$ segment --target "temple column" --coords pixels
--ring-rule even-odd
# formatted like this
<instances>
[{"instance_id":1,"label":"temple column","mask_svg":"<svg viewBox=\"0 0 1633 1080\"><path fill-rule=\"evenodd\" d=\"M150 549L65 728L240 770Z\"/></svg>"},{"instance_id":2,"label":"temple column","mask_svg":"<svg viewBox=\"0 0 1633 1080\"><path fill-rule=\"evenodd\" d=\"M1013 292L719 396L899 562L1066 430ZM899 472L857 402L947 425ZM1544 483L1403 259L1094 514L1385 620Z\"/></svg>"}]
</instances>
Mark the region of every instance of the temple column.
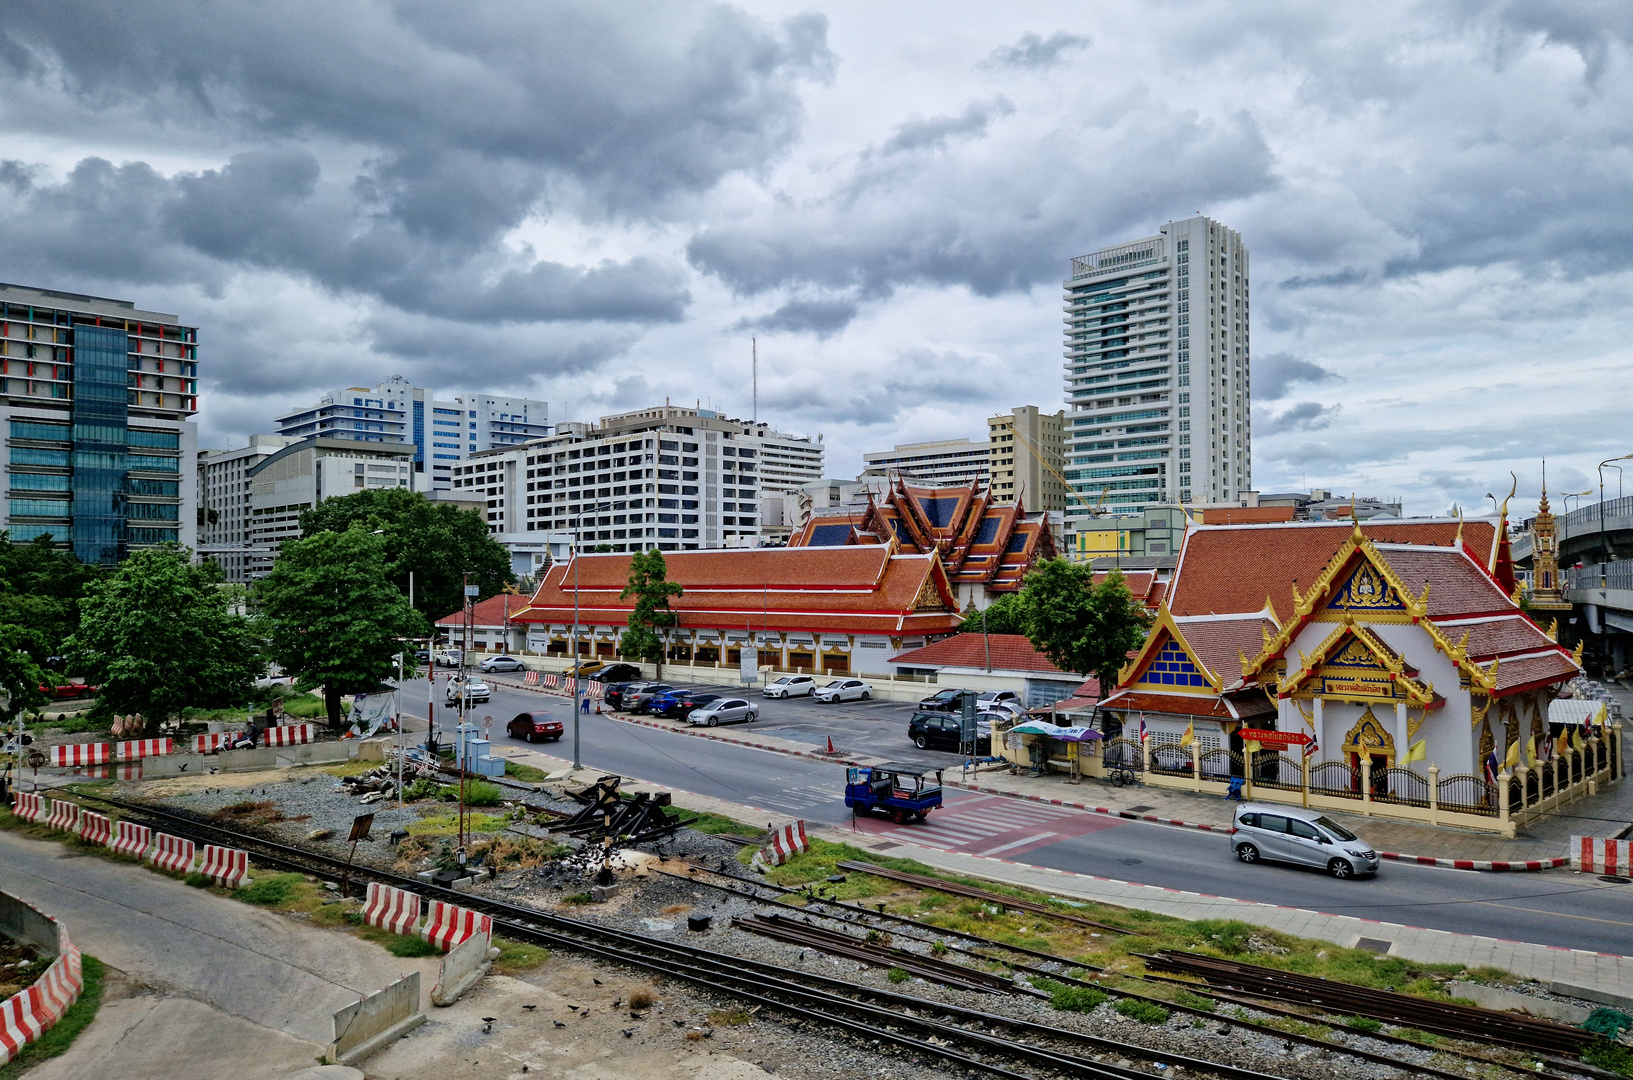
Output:
<instances>
[{"instance_id":1,"label":"temple column","mask_svg":"<svg viewBox=\"0 0 1633 1080\"><path fill-rule=\"evenodd\" d=\"M1396 748L1396 755L1394 764L1399 767L1407 767L1407 760L1411 747L1406 702L1397 702L1395 706L1395 726L1394 737Z\"/></svg>"}]
</instances>

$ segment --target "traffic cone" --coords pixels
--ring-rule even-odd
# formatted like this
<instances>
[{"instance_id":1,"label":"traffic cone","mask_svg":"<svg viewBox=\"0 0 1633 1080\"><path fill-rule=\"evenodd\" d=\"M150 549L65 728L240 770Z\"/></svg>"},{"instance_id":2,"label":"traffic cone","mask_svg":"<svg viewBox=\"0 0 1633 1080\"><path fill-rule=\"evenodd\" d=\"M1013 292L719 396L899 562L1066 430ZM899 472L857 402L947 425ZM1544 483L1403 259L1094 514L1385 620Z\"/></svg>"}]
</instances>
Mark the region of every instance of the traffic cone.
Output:
<instances>
[{"instance_id":1,"label":"traffic cone","mask_svg":"<svg viewBox=\"0 0 1633 1080\"><path fill-rule=\"evenodd\" d=\"M838 752L833 743L831 735L827 736L827 743L825 753L829 755L836 755Z\"/></svg>"}]
</instances>

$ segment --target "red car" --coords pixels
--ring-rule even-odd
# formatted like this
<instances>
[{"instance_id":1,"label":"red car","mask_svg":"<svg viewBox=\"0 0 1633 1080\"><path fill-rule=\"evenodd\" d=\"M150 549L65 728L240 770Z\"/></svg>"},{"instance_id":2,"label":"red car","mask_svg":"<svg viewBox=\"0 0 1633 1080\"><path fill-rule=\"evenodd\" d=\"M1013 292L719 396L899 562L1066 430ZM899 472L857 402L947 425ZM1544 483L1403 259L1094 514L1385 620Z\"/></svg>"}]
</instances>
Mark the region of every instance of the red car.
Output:
<instances>
[{"instance_id":1,"label":"red car","mask_svg":"<svg viewBox=\"0 0 1633 1080\"><path fill-rule=\"evenodd\" d=\"M547 713L537 712L525 712L518 715L507 724L507 733L512 738L524 739L529 742L559 740L563 733L563 724Z\"/></svg>"},{"instance_id":2,"label":"red car","mask_svg":"<svg viewBox=\"0 0 1633 1080\"><path fill-rule=\"evenodd\" d=\"M40 684L40 692L55 700L65 700L93 696L98 692L99 688L80 682L71 682L55 686Z\"/></svg>"}]
</instances>

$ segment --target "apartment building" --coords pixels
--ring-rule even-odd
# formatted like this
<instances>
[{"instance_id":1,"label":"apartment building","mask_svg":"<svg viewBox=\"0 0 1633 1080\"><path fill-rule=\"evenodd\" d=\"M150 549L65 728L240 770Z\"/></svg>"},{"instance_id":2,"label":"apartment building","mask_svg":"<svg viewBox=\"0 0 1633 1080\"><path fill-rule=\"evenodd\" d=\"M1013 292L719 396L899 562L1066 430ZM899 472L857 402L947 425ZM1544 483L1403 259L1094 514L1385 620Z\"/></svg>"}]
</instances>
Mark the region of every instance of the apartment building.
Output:
<instances>
[{"instance_id":1,"label":"apartment building","mask_svg":"<svg viewBox=\"0 0 1633 1080\"><path fill-rule=\"evenodd\" d=\"M909 480L933 484L966 485L977 480L985 483L989 478L990 442L965 438L895 445L891 450L864 453L864 468L861 478L885 478L899 476Z\"/></svg>"},{"instance_id":2,"label":"apartment building","mask_svg":"<svg viewBox=\"0 0 1633 1080\"><path fill-rule=\"evenodd\" d=\"M277 435L254 435L245 447L228 450L201 449L197 454L198 555L216 562L228 581L240 583L251 580L249 542L251 473L263 460L296 441L290 437Z\"/></svg>"},{"instance_id":3,"label":"apartment building","mask_svg":"<svg viewBox=\"0 0 1633 1080\"><path fill-rule=\"evenodd\" d=\"M779 498L823 477L823 441L775 431L767 425L725 417L714 411L666 405L605 417L595 424L558 424L555 435L514 448L478 452L454 469L454 493L474 491L486 497L489 529L518 559L533 558L535 567L568 554L575 522L581 517L584 543L609 544L616 551L754 547L786 535L787 523L766 524L761 501L781 503Z\"/></svg>"},{"instance_id":4,"label":"apartment building","mask_svg":"<svg viewBox=\"0 0 1633 1080\"><path fill-rule=\"evenodd\" d=\"M137 309L134 302L0 282L0 432L4 433L5 496L0 502L0 525L15 543L47 536L88 563L113 566L133 550L171 541L191 546L196 537L195 475L197 395L197 330L173 315Z\"/></svg>"},{"instance_id":5,"label":"apartment building","mask_svg":"<svg viewBox=\"0 0 1633 1080\"><path fill-rule=\"evenodd\" d=\"M315 404L295 409L277 418L278 434L298 439L324 437L376 443L392 442L412 444L415 490L450 489L454 463L475 452L517 445L550 434L547 403L527 398L464 393L442 401L429 389L415 386L401 376L394 376L372 387L349 387L327 393Z\"/></svg>"},{"instance_id":6,"label":"apartment building","mask_svg":"<svg viewBox=\"0 0 1633 1080\"><path fill-rule=\"evenodd\" d=\"M1078 497L1067 502L1067 529L1101 505L1116 513L1138 513L1160 503L1234 504L1251 488L1251 409L1248 253L1238 233L1209 218L1200 216L1164 225L1156 235L1073 259L1065 286L1066 479Z\"/></svg>"},{"instance_id":7,"label":"apartment building","mask_svg":"<svg viewBox=\"0 0 1633 1080\"><path fill-rule=\"evenodd\" d=\"M1021 502L1029 510L1062 511L1066 505L1069 491L1064 478L1064 446L1065 412L1043 413L1035 406L1019 406L1010 413L988 418L989 475L993 497L1000 502Z\"/></svg>"},{"instance_id":8,"label":"apartment building","mask_svg":"<svg viewBox=\"0 0 1633 1080\"><path fill-rule=\"evenodd\" d=\"M282 543L300 536L299 515L327 498L348 495L370 489L413 487L415 447L410 443L368 442L345 438L318 437L292 440L244 470L249 486L248 523L244 533L245 574L251 579L268 573Z\"/></svg>"}]
</instances>

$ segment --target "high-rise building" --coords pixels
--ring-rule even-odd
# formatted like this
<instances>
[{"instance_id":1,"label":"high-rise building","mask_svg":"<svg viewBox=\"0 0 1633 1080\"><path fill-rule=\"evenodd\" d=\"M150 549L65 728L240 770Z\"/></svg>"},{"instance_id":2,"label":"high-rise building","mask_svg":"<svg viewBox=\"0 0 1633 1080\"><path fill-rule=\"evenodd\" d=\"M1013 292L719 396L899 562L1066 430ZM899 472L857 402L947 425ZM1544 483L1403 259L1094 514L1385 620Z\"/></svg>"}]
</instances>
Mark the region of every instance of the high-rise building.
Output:
<instances>
[{"instance_id":1,"label":"high-rise building","mask_svg":"<svg viewBox=\"0 0 1633 1080\"><path fill-rule=\"evenodd\" d=\"M1066 477L1078 497L1067 504L1067 529L1098 506L1133 514L1160 503L1236 503L1251 487L1249 304L1249 257L1238 232L1200 216L1164 225L1156 235L1073 259L1065 288L1065 367L1068 410Z\"/></svg>"},{"instance_id":2,"label":"high-rise building","mask_svg":"<svg viewBox=\"0 0 1633 1080\"><path fill-rule=\"evenodd\" d=\"M139 310L132 302L0 283L0 416L6 438L6 492L0 524L15 542L49 536L88 563L113 565L135 549L167 542L194 543L196 527L194 473L197 397L197 331L172 315Z\"/></svg>"},{"instance_id":3,"label":"high-rise building","mask_svg":"<svg viewBox=\"0 0 1633 1080\"><path fill-rule=\"evenodd\" d=\"M227 581L242 583L251 579L249 536L251 517L250 478L256 465L296 440L288 436L254 435L245 447L229 450L199 450L197 457L198 553L219 565Z\"/></svg>"},{"instance_id":4,"label":"high-rise building","mask_svg":"<svg viewBox=\"0 0 1633 1080\"><path fill-rule=\"evenodd\" d=\"M294 409L277 419L279 434L299 438L325 437L367 442L391 442L412 444L416 490L450 489L453 464L471 453L520 443L550 434L545 401L470 393L439 401L429 389L415 386L401 376L394 376L373 387L349 387L330 392L313 405Z\"/></svg>"},{"instance_id":5,"label":"high-rise building","mask_svg":"<svg viewBox=\"0 0 1633 1080\"><path fill-rule=\"evenodd\" d=\"M994 499L1001 502L1020 502L1029 510L1061 511L1066 507L1068 491L1064 478L1064 444L1065 412L1043 413L1035 406L1019 406L1010 413L988 418L990 455L989 476Z\"/></svg>"},{"instance_id":6,"label":"high-rise building","mask_svg":"<svg viewBox=\"0 0 1633 1080\"><path fill-rule=\"evenodd\" d=\"M988 481L990 443L966 438L894 445L891 450L864 453L864 468L862 478L876 477L883 478L900 476L914 481L953 485L967 485L973 480Z\"/></svg>"},{"instance_id":7,"label":"high-rise building","mask_svg":"<svg viewBox=\"0 0 1633 1080\"><path fill-rule=\"evenodd\" d=\"M454 494L475 491L486 498L490 533L512 551L514 566L540 565L566 554L576 519L581 516L584 543L609 543L615 551L750 547L787 537L781 498L822 477L825 450L822 441L775 431L767 425L725 417L713 411L665 405L601 418L597 424L558 424L555 435L514 448L479 451L454 469ZM775 504L777 521L768 523L762 503Z\"/></svg>"},{"instance_id":8,"label":"high-rise building","mask_svg":"<svg viewBox=\"0 0 1633 1080\"><path fill-rule=\"evenodd\" d=\"M292 440L243 470L249 486L248 522L244 530L244 573L251 579L268 573L283 541L300 538L300 514L328 498L349 495L371 489L412 488L414 446L405 443L364 441L342 438L321 437Z\"/></svg>"}]
</instances>

